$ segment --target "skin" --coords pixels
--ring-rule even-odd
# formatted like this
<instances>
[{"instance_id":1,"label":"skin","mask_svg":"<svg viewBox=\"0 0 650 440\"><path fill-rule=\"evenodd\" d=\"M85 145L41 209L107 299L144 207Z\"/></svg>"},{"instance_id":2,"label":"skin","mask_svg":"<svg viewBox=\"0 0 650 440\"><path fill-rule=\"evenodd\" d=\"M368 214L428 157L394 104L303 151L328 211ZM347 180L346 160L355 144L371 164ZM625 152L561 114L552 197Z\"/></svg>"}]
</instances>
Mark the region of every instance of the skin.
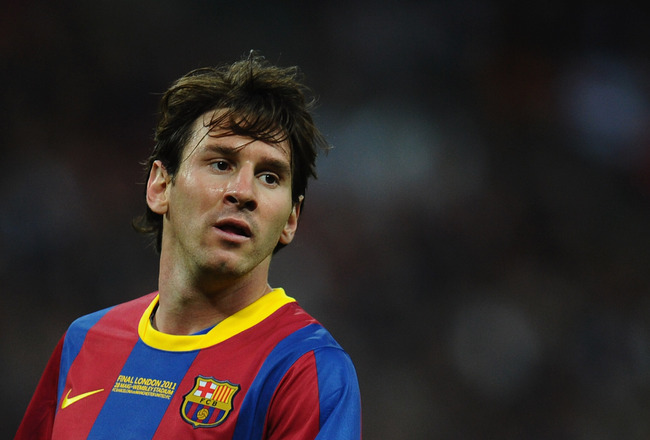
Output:
<instances>
[{"instance_id":1,"label":"skin","mask_svg":"<svg viewBox=\"0 0 650 440\"><path fill-rule=\"evenodd\" d=\"M159 161L154 162L147 183L147 202L151 210L163 216L163 226L159 280L160 303L154 318L154 325L159 331L170 334L187 335L208 328L249 305L271 290L267 280L273 251L278 242L289 245L296 233L301 203L293 203L291 196L291 157L289 143L269 144L241 136L225 135L222 130L205 127L215 113L209 112L195 120L193 137L183 151L183 161L173 178Z\"/></svg>"}]
</instances>

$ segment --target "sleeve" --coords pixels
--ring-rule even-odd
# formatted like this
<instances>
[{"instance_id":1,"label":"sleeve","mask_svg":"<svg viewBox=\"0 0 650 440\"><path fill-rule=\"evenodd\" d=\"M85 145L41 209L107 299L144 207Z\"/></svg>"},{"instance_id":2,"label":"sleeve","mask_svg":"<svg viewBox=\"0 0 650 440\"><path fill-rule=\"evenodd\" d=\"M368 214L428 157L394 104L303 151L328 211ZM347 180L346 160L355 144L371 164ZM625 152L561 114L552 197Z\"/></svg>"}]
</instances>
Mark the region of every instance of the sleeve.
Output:
<instances>
[{"instance_id":1,"label":"sleeve","mask_svg":"<svg viewBox=\"0 0 650 440\"><path fill-rule=\"evenodd\" d=\"M287 372L280 383L270 405L266 427L265 439L282 439L357 440L361 439L361 414L360 393L356 374L352 362L347 354L339 348L324 348L308 352L299 359Z\"/></svg>"},{"instance_id":2,"label":"sleeve","mask_svg":"<svg viewBox=\"0 0 650 440\"><path fill-rule=\"evenodd\" d=\"M25 413L14 440L42 440L51 439L54 420L57 404L57 392L59 373L59 369L64 338L61 338L49 360L39 382Z\"/></svg>"}]
</instances>

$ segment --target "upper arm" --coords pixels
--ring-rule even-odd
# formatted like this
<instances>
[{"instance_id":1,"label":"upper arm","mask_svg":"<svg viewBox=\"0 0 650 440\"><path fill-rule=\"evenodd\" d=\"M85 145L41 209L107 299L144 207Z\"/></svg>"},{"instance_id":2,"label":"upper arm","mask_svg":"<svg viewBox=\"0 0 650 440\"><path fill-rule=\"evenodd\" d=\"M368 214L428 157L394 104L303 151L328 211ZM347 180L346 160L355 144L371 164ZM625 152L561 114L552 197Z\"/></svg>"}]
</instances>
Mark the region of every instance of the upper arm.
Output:
<instances>
[{"instance_id":1,"label":"upper arm","mask_svg":"<svg viewBox=\"0 0 650 440\"><path fill-rule=\"evenodd\" d=\"M59 369L64 338L61 338L47 364L25 413L21 424L14 439L34 440L39 439L49 439L51 436L57 404L57 390L59 375Z\"/></svg>"},{"instance_id":2,"label":"upper arm","mask_svg":"<svg viewBox=\"0 0 650 440\"><path fill-rule=\"evenodd\" d=\"M357 440L361 438L361 413L359 388L355 370L349 356L339 348L327 347L308 352L298 359L285 374L272 399L266 423L266 431L265 438L300 439L318 438L323 439L353 439Z\"/></svg>"}]
</instances>

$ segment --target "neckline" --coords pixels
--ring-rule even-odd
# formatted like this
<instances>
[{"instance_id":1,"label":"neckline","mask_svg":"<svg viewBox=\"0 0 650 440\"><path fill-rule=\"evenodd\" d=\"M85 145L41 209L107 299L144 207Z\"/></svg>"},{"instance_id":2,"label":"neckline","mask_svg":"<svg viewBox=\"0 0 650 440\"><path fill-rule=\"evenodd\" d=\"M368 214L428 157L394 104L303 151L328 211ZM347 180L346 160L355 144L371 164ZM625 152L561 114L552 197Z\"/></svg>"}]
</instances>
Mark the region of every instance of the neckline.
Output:
<instances>
[{"instance_id":1,"label":"neckline","mask_svg":"<svg viewBox=\"0 0 650 440\"><path fill-rule=\"evenodd\" d=\"M296 300L286 295L283 288L276 288L250 305L225 319L205 333L192 335L172 335L160 332L151 325L151 316L159 302L159 295L157 294L146 309L141 317L138 327L138 335L145 344L154 348L169 351L189 351L202 349L222 342L252 327L265 319L283 306Z\"/></svg>"}]
</instances>

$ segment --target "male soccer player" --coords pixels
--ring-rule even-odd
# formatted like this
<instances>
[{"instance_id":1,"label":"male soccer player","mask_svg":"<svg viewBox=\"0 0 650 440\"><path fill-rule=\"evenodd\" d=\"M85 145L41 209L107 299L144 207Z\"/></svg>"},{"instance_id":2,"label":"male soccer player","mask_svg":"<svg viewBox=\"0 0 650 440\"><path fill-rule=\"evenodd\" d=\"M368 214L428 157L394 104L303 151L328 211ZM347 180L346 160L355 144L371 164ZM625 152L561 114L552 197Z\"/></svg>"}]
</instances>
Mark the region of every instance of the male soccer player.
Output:
<instances>
[{"instance_id":1,"label":"male soccer player","mask_svg":"<svg viewBox=\"0 0 650 440\"><path fill-rule=\"evenodd\" d=\"M297 79L297 69L276 67L254 54L231 65L193 71L176 81L162 98L155 147L148 162L147 211L136 224L138 230L154 235L160 256L159 291L80 318L71 325L53 353L18 430L17 439L359 439L361 435L360 395L356 375L350 358L323 327L280 288L271 288L268 283L269 265L274 252L293 241L309 176L314 178L316 150L327 145L313 121L303 85Z\"/></svg>"}]
</instances>

